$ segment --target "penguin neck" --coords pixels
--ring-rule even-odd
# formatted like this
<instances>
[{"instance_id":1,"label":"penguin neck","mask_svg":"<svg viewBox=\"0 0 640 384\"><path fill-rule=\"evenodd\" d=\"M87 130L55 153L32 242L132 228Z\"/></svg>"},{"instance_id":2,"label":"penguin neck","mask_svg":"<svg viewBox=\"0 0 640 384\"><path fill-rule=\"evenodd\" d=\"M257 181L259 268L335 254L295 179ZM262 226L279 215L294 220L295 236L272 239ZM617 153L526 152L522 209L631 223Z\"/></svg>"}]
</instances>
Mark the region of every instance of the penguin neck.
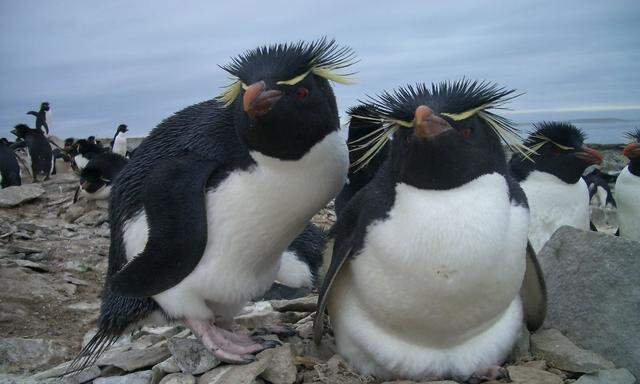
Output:
<instances>
[{"instance_id":1,"label":"penguin neck","mask_svg":"<svg viewBox=\"0 0 640 384\"><path fill-rule=\"evenodd\" d=\"M628 169L630 173L637 177L640 177L640 156L638 156L631 159L628 165Z\"/></svg>"}]
</instances>

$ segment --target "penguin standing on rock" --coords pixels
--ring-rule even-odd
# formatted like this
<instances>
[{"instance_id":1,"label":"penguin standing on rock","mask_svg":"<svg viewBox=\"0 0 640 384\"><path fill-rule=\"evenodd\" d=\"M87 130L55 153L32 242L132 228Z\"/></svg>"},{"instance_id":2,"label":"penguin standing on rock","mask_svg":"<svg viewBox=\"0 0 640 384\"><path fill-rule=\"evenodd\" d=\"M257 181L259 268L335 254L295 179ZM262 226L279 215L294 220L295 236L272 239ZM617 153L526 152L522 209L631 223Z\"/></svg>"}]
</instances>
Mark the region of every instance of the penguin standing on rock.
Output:
<instances>
[{"instance_id":1,"label":"penguin standing on rock","mask_svg":"<svg viewBox=\"0 0 640 384\"><path fill-rule=\"evenodd\" d=\"M0 187L5 188L11 186L21 186L21 181L20 168L15 154L11 148L10 142L5 138L0 138Z\"/></svg>"},{"instance_id":2,"label":"penguin standing on rock","mask_svg":"<svg viewBox=\"0 0 640 384\"><path fill-rule=\"evenodd\" d=\"M127 159L120 155L115 153L102 153L92 158L84 168L80 171L80 186L83 196L90 200L105 200L109 198L110 194L111 186L116 177L127 163Z\"/></svg>"},{"instance_id":3,"label":"penguin standing on rock","mask_svg":"<svg viewBox=\"0 0 640 384\"><path fill-rule=\"evenodd\" d=\"M530 134L524 144L536 152L530 154L530 158L522 154L515 154L509 162L510 170L527 195L531 214L531 221L529 238L535 251L539 252L556 230L565 224L585 231L590 229L589 191L586 183L581 176L587 167L594 164L601 164L603 157L599 152L584 145L585 134L572 124L561 122L543 122L535 126L535 131Z\"/></svg>"},{"instance_id":4,"label":"penguin standing on rock","mask_svg":"<svg viewBox=\"0 0 640 384\"><path fill-rule=\"evenodd\" d=\"M314 332L315 340L319 343L323 328L323 311L327 308L339 353L362 374L375 376L380 379L439 380L454 378L461 381L497 377L502 363L518 338L524 317L532 330L541 325L545 314L545 290L539 267L527 242L529 214L524 193L508 173L500 138L512 137L514 133L510 122L490 111L513 97L512 92L488 83L462 80L429 86L420 84L384 93L374 100L379 122L383 124L383 133L371 146L384 145L390 135L389 154L372 180L351 199L329 234L326 255L332 257L320 293Z\"/></svg>"},{"instance_id":5,"label":"penguin standing on rock","mask_svg":"<svg viewBox=\"0 0 640 384\"><path fill-rule=\"evenodd\" d=\"M44 180L48 180L54 168L54 158L51 146L49 142L42 131L38 129L32 129L24 124L17 124L12 132L22 142L17 142L13 145L14 149L21 147L27 147L30 160L30 166L34 183L40 175L44 176Z\"/></svg>"},{"instance_id":6,"label":"penguin standing on rock","mask_svg":"<svg viewBox=\"0 0 640 384\"><path fill-rule=\"evenodd\" d=\"M124 157L127 155L127 143L126 132L128 132L128 127L124 124L120 124L117 128L116 132L113 139L111 148L113 152L120 155Z\"/></svg>"},{"instance_id":7,"label":"penguin standing on rock","mask_svg":"<svg viewBox=\"0 0 640 384\"><path fill-rule=\"evenodd\" d=\"M619 235L633 240L640 241L640 128L627 134L631 141L624 149L623 153L630 161L628 165L622 170L616 181L615 190L618 206L617 213L619 225Z\"/></svg>"},{"instance_id":8,"label":"penguin standing on rock","mask_svg":"<svg viewBox=\"0 0 640 384\"><path fill-rule=\"evenodd\" d=\"M26 113L29 115L33 115L36 119L36 123L35 127L42 132L48 137L50 130L49 126L51 122L51 110L49 102L42 102L39 111L30 111Z\"/></svg>"},{"instance_id":9,"label":"penguin standing on rock","mask_svg":"<svg viewBox=\"0 0 640 384\"><path fill-rule=\"evenodd\" d=\"M245 363L255 360L253 354L275 345L273 341L256 340L232 327L234 317L247 301L266 292L276 278L281 255L312 217L338 193L346 178L348 163L347 146L340 133L336 100L329 81L348 83L347 75L338 73L352 63L354 56L349 48L339 47L334 41L323 40L265 46L243 53L223 68L235 79L218 99L206 101L186 108L159 124L141 144L112 186L110 209L111 239L108 271L97 332L71 367L71 371L90 363L128 328L149 317L183 321L218 359L232 363Z\"/></svg>"}]
</instances>

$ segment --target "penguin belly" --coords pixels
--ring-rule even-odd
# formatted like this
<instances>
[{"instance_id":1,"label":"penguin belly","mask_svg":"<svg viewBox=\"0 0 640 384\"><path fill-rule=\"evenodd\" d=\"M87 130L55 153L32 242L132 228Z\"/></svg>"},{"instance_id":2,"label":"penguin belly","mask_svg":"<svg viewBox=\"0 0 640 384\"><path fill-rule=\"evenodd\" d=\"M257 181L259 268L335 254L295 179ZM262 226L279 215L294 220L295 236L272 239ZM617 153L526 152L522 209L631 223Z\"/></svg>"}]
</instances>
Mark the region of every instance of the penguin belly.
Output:
<instances>
[{"instance_id":1,"label":"penguin belly","mask_svg":"<svg viewBox=\"0 0 640 384\"><path fill-rule=\"evenodd\" d=\"M125 135L121 133L120 133L115 137L112 152L120 155L124 157L126 156L127 150L127 139Z\"/></svg>"},{"instance_id":2,"label":"penguin belly","mask_svg":"<svg viewBox=\"0 0 640 384\"><path fill-rule=\"evenodd\" d=\"M636 176L630 172L627 165L621 172L616 181L615 188L617 207L617 215L619 226L620 236L633 240L640 241L640 177Z\"/></svg>"},{"instance_id":3,"label":"penguin belly","mask_svg":"<svg viewBox=\"0 0 640 384\"><path fill-rule=\"evenodd\" d=\"M534 171L520 184L527 197L531 218L529 230L529 239L536 253L540 251L556 230L562 226L566 225L585 230L589 230L590 226L589 194L586 182L581 178L574 184L567 183L555 176L544 172Z\"/></svg>"},{"instance_id":4,"label":"penguin belly","mask_svg":"<svg viewBox=\"0 0 640 384\"><path fill-rule=\"evenodd\" d=\"M177 285L153 297L170 317L206 320L219 317L229 321L247 301L266 292L275 280L279 267L280 258L285 249L304 228L310 218L336 195L344 183L348 166L348 155L346 143L339 141L338 133L332 133L326 137L298 161L283 161L256 153L251 154L257 164L248 169L232 173L214 189L208 191L206 197L208 238L204 253L199 263L191 273ZM143 250L148 237L148 229L145 212L141 211L124 225L124 240L127 257L129 261Z\"/></svg>"},{"instance_id":5,"label":"penguin belly","mask_svg":"<svg viewBox=\"0 0 640 384\"><path fill-rule=\"evenodd\" d=\"M89 159L88 159L81 154L79 154L74 157L74 160L77 166L80 170L85 168L89 161Z\"/></svg>"},{"instance_id":6,"label":"penguin belly","mask_svg":"<svg viewBox=\"0 0 640 384\"><path fill-rule=\"evenodd\" d=\"M401 184L396 187L396 198L388 217L369 226L362 248L338 276L328 302L329 313L336 338L338 352L363 374L372 374L381 379L403 378L417 381L449 377L466 378L475 372L501 363L516 341L522 326L522 308L519 293L525 270L525 248L527 239L528 213L525 207L511 205L506 181L500 174L483 176L456 189L445 191L427 191Z\"/></svg>"}]
</instances>

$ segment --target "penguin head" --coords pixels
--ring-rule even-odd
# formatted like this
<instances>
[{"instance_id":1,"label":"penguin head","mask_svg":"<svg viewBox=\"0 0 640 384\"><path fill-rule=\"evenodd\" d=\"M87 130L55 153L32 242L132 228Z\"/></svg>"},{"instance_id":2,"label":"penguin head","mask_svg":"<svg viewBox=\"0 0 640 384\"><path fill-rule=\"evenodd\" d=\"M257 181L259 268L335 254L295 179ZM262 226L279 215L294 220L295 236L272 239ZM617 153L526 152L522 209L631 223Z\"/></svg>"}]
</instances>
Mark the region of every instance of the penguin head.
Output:
<instances>
[{"instance_id":1,"label":"penguin head","mask_svg":"<svg viewBox=\"0 0 640 384\"><path fill-rule=\"evenodd\" d=\"M490 83L464 80L455 82L445 82L429 86L425 84L403 87L391 92L385 92L372 100L380 118L392 133L390 155L391 169L396 182L401 182L423 189L442 190L456 188L482 175L496 172L506 174L506 163L500 139L513 129L507 120L488 111L512 98L513 90L507 90Z\"/></svg>"},{"instance_id":2,"label":"penguin head","mask_svg":"<svg viewBox=\"0 0 640 384\"><path fill-rule=\"evenodd\" d=\"M627 132L626 135L630 142L623 150L623 155L630 159L632 161L639 161L640 157L640 128L637 128L633 131Z\"/></svg>"},{"instance_id":3,"label":"penguin head","mask_svg":"<svg viewBox=\"0 0 640 384\"><path fill-rule=\"evenodd\" d=\"M25 124L17 124L11 132L13 134L18 138L20 139L24 139L32 130Z\"/></svg>"},{"instance_id":4,"label":"penguin head","mask_svg":"<svg viewBox=\"0 0 640 384\"><path fill-rule=\"evenodd\" d=\"M73 148L74 140L75 142L74 138L66 138L64 141L64 149L70 149L72 146Z\"/></svg>"},{"instance_id":5,"label":"penguin head","mask_svg":"<svg viewBox=\"0 0 640 384\"><path fill-rule=\"evenodd\" d=\"M50 107L49 102L45 102L41 103L41 109L45 111L49 111L50 109Z\"/></svg>"},{"instance_id":6,"label":"penguin head","mask_svg":"<svg viewBox=\"0 0 640 384\"><path fill-rule=\"evenodd\" d=\"M120 133L124 133L128 132L128 128L126 124L120 124L117 128L117 132Z\"/></svg>"},{"instance_id":7,"label":"penguin head","mask_svg":"<svg viewBox=\"0 0 640 384\"><path fill-rule=\"evenodd\" d=\"M103 187L111 184L112 181L127 163L127 160L123 157L117 154L109 153L97 157L90 160L86 166L80 173L80 187L88 193L95 193Z\"/></svg>"},{"instance_id":8,"label":"penguin head","mask_svg":"<svg viewBox=\"0 0 640 384\"><path fill-rule=\"evenodd\" d=\"M353 63L354 55L350 48L340 47L333 40L320 39L314 42L306 42L278 44L256 48L237 57L229 64L222 68L232 76L234 81L219 98L232 111L235 127L240 137L251 151L257 151L265 155L285 160L295 160L300 158L315 144L331 132L339 129L338 111L334 94L328 80L349 83L347 76L336 73Z\"/></svg>"},{"instance_id":9,"label":"penguin head","mask_svg":"<svg viewBox=\"0 0 640 384\"><path fill-rule=\"evenodd\" d=\"M94 144L96 143L95 136L90 136L85 140L89 143Z\"/></svg>"},{"instance_id":10,"label":"penguin head","mask_svg":"<svg viewBox=\"0 0 640 384\"><path fill-rule=\"evenodd\" d=\"M530 167L534 170L551 174L568 183L576 183L589 166L602 163L603 157L599 152L585 145L584 141L586 137L583 131L569 123L561 122L543 122L534 125L535 129L527 138L524 144L530 148L534 148L536 152L531 154L531 161L523 160Z\"/></svg>"}]
</instances>

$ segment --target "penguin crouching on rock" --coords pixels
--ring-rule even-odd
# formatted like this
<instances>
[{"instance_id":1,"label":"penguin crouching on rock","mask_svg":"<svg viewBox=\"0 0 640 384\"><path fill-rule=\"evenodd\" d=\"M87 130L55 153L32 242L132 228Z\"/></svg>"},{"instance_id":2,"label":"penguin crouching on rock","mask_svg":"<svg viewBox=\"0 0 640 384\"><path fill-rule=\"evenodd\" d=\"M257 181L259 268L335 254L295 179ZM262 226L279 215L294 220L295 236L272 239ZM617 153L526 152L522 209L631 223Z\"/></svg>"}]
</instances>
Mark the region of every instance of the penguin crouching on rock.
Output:
<instances>
[{"instance_id":1,"label":"penguin crouching on rock","mask_svg":"<svg viewBox=\"0 0 640 384\"><path fill-rule=\"evenodd\" d=\"M113 139L111 148L113 152L122 156L125 157L127 156L127 141L126 134L128 131L128 127L124 124L120 124L117 128L116 132Z\"/></svg>"},{"instance_id":2,"label":"penguin crouching on rock","mask_svg":"<svg viewBox=\"0 0 640 384\"><path fill-rule=\"evenodd\" d=\"M527 156L515 153L509 163L510 171L521 186L527 196L531 214L531 219L529 239L535 251L539 252L555 231L563 225L568 225L585 231L591 228L589 207L590 203L588 187L582 176L586 168L592 165L601 163L603 158L600 153L584 144L585 134L578 128L571 124L562 122L543 122L534 126L536 130L528 136L524 145L536 151Z\"/></svg>"},{"instance_id":3,"label":"penguin crouching on rock","mask_svg":"<svg viewBox=\"0 0 640 384\"><path fill-rule=\"evenodd\" d=\"M372 180L351 199L329 234L327 254L331 259L320 293L314 334L317 344L323 331L323 312L327 308L339 353L363 375L375 375L378 379L439 380L453 378L460 381L498 376L499 367L519 337L523 319L523 300L525 317L531 328L540 327L545 315L544 285L535 257L527 243L529 215L525 195L508 173L500 138L514 135L509 121L489 111L511 98L512 92L491 84L463 80L458 82L403 87L394 92L386 92L374 99L379 121L383 123L386 137L393 134L388 156ZM529 276L523 290L533 289L537 292L524 292L524 300L520 294L526 269Z\"/></svg>"},{"instance_id":4,"label":"penguin crouching on rock","mask_svg":"<svg viewBox=\"0 0 640 384\"><path fill-rule=\"evenodd\" d=\"M111 186L116 177L127 163L127 159L118 154L112 153L102 153L92 158L80 172L80 187L82 191L82 195L89 200L105 200L109 198L110 194Z\"/></svg>"},{"instance_id":5,"label":"penguin crouching on rock","mask_svg":"<svg viewBox=\"0 0 640 384\"><path fill-rule=\"evenodd\" d=\"M12 186L21 186L21 179L20 168L15 154L11 148L11 143L5 138L0 138L0 188L6 188Z\"/></svg>"},{"instance_id":6,"label":"penguin crouching on rock","mask_svg":"<svg viewBox=\"0 0 640 384\"><path fill-rule=\"evenodd\" d=\"M334 41L322 40L264 46L242 54L223 67L234 79L219 99L206 101L186 108L159 124L139 146L112 186L110 206L111 240L108 269L97 333L83 350L69 370L74 371L92 363L104 349L129 328L148 318L159 318L184 322L217 359L232 363L245 363L255 360L253 354L277 344L272 341L257 340L234 328L233 319L247 301L266 292L276 278L281 255L314 215L338 193L346 178L348 163L347 146L340 133L337 104L329 81L346 83L349 79L338 73L352 63L354 55L349 48L339 47Z\"/></svg>"},{"instance_id":7,"label":"penguin crouching on rock","mask_svg":"<svg viewBox=\"0 0 640 384\"><path fill-rule=\"evenodd\" d=\"M14 147L26 146L30 160L30 165L33 181L36 182L39 176L44 176L44 180L48 180L54 168L54 162L55 160L51 146L49 142L42 131L38 129L32 129L24 124L17 124L11 132L22 142L14 144Z\"/></svg>"},{"instance_id":8,"label":"penguin crouching on rock","mask_svg":"<svg viewBox=\"0 0 640 384\"><path fill-rule=\"evenodd\" d=\"M73 159L73 161L78 169L81 170L86 167L90 160L96 156L105 153L105 150L100 145L96 144L95 139L92 143L89 139L80 139L74 144L75 152L76 153Z\"/></svg>"},{"instance_id":9,"label":"penguin crouching on rock","mask_svg":"<svg viewBox=\"0 0 640 384\"><path fill-rule=\"evenodd\" d=\"M616 181L615 188L615 192L618 204L617 214L619 225L619 236L634 240L640 241L640 128L626 134L631 141L623 150L623 154L629 159L629 163L621 172Z\"/></svg>"}]
</instances>

